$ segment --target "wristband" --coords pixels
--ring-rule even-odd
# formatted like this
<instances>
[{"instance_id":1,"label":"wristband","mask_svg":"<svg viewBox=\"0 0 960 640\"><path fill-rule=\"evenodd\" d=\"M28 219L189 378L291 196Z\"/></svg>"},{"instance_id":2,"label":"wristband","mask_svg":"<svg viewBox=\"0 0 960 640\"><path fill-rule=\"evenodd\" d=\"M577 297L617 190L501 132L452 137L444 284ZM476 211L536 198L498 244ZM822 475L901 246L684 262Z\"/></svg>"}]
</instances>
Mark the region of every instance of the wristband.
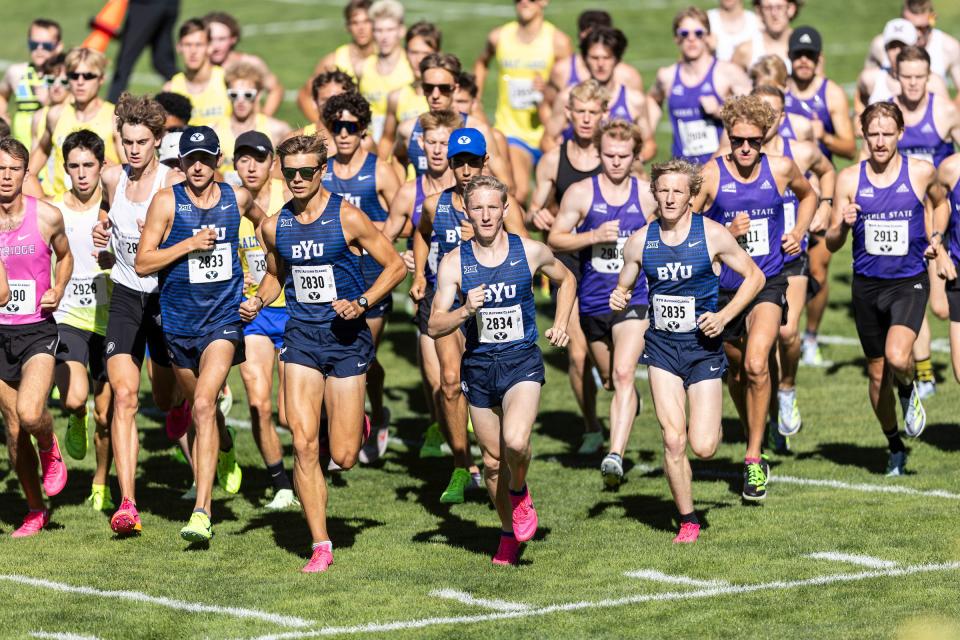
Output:
<instances>
[{"instance_id":1,"label":"wristband","mask_svg":"<svg viewBox=\"0 0 960 640\"><path fill-rule=\"evenodd\" d=\"M258 295L255 295L254 298L258 300L261 304L260 308L261 310L265 307L265 303L263 299Z\"/></svg>"}]
</instances>

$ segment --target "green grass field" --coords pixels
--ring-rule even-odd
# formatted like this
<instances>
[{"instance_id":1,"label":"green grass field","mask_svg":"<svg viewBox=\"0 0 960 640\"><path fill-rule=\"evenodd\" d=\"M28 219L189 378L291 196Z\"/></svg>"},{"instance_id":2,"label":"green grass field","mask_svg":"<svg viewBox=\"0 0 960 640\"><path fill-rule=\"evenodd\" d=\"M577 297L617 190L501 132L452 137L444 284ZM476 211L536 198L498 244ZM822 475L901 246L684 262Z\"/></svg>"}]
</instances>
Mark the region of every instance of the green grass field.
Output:
<instances>
[{"instance_id":1,"label":"green grass field","mask_svg":"<svg viewBox=\"0 0 960 640\"><path fill-rule=\"evenodd\" d=\"M246 476L239 496L214 492L214 539L208 549L187 548L177 534L192 506L178 498L191 482L188 468L172 461L162 425L148 415L140 417L142 447L138 494L145 531L137 540L114 539L106 516L86 507L93 462L70 462L70 483L54 501L53 525L41 535L18 542L7 535L22 519L24 505L15 476L0 462L0 638L293 638L361 634L372 637L563 638L609 637L960 638L960 528L956 522L960 497L960 395L950 373L944 322L934 322L934 361L941 382L937 396L927 403L929 427L919 441L910 443L910 476L884 479L885 443L868 404L862 354L855 338L849 301L849 249L833 260L831 304L821 332L833 338L823 351L834 364L827 369L801 369L798 395L806 429L793 441L795 454L776 459L769 496L763 506L743 507L739 495L743 439L730 402L726 404L723 442L714 461L695 463L695 501L706 527L698 545L672 546L675 510L662 473L660 440L646 383L638 383L645 402L628 451L629 480L618 493L601 491L598 458L578 458L580 423L566 380L564 354L545 347L549 375L534 436L530 482L541 518L541 534L525 548L520 569L493 568L488 561L497 543L498 520L483 493L453 508L438 503L451 469L450 458L421 461L416 446L427 423L414 357L415 336L401 303L391 320L380 356L389 375L387 401L394 415L394 440L384 461L331 479L330 522L337 563L322 576L301 575L310 539L300 513L267 514L261 508L269 482L248 429L239 429L239 457ZM184 1L183 18L217 8L232 10L247 27L243 47L266 57L289 89L299 85L320 54L343 41L338 0L272 0L205 3ZM854 82L869 39L897 9L897 0L856 0L842 4L810 0L799 21L820 26L827 44L829 74L842 83ZM627 57L648 78L675 55L668 33L670 17L683 1L640 0L607 4L632 41ZM410 18L434 18L443 26L447 48L472 61L487 30L512 15L510 2L410 1ZM64 22L68 42L79 42L99 1L35 2L4 6L0 58L14 61L25 56L23 33L30 18L44 13ZM553 0L549 16L568 31L585 2ZM960 31L960 5L938 0L941 28ZM231 418L241 427L248 421L239 374L230 376L237 399ZM873 567L839 560L838 556L806 557L817 553L870 555ZM156 90L143 61L135 90ZM653 572L687 579L680 584L652 580ZM280 115L297 122L294 104L287 103ZM605 417L610 394L602 394L599 403ZM290 468L290 436L283 434ZM67 421L56 419L61 438Z\"/></svg>"}]
</instances>

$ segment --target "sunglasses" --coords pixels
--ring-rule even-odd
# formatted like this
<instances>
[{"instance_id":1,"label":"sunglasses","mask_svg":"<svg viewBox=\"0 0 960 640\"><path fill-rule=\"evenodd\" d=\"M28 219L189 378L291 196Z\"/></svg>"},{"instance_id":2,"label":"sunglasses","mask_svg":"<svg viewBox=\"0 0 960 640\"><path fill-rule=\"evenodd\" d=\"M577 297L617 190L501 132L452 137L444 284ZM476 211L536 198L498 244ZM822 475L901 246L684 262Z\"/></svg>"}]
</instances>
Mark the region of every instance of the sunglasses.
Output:
<instances>
[{"instance_id":1,"label":"sunglasses","mask_svg":"<svg viewBox=\"0 0 960 640\"><path fill-rule=\"evenodd\" d=\"M331 132L335 135L339 134L341 131L346 130L347 135L357 135L361 130L359 123L354 121L337 120L332 123Z\"/></svg>"},{"instance_id":2,"label":"sunglasses","mask_svg":"<svg viewBox=\"0 0 960 640\"><path fill-rule=\"evenodd\" d=\"M812 62L816 62L819 60L820 54L817 52L809 50L799 50L797 51L791 52L787 55L791 61L795 61L802 58L806 58Z\"/></svg>"},{"instance_id":3,"label":"sunglasses","mask_svg":"<svg viewBox=\"0 0 960 640\"><path fill-rule=\"evenodd\" d=\"M754 137L740 137L731 135L729 138L732 149L738 149L742 147L744 143L746 143L755 150L760 150L762 146L763 138L762 136Z\"/></svg>"},{"instance_id":4,"label":"sunglasses","mask_svg":"<svg viewBox=\"0 0 960 640\"><path fill-rule=\"evenodd\" d=\"M66 74L70 81L76 81L82 79L90 81L100 78L100 74L95 73L91 72L70 72Z\"/></svg>"},{"instance_id":5,"label":"sunglasses","mask_svg":"<svg viewBox=\"0 0 960 640\"><path fill-rule=\"evenodd\" d=\"M482 169L484 165L485 161L484 157L467 154L458 154L451 159L450 162L451 166L455 168L461 167L467 165L475 169Z\"/></svg>"},{"instance_id":6,"label":"sunglasses","mask_svg":"<svg viewBox=\"0 0 960 640\"><path fill-rule=\"evenodd\" d=\"M235 101L241 98L248 101L253 101L256 97L258 93L256 90L249 89L245 90L239 90L227 89L227 96L231 101Z\"/></svg>"},{"instance_id":7,"label":"sunglasses","mask_svg":"<svg viewBox=\"0 0 960 640\"><path fill-rule=\"evenodd\" d=\"M29 40L28 38L28 47L31 52L38 49L43 49L44 51L51 52L55 49L58 43L52 42L48 42Z\"/></svg>"},{"instance_id":8,"label":"sunglasses","mask_svg":"<svg viewBox=\"0 0 960 640\"><path fill-rule=\"evenodd\" d=\"M703 39L707 32L703 29L697 29L693 30L685 29L678 29L676 33L677 36L682 39L686 39L692 35L697 39Z\"/></svg>"},{"instance_id":9,"label":"sunglasses","mask_svg":"<svg viewBox=\"0 0 960 640\"><path fill-rule=\"evenodd\" d=\"M68 86L69 82L68 78L49 75L43 77L45 83L49 86L53 86L58 84L64 87Z\"/></svg>"},{"instance_id":10,"label":"sunglasses","mask_svg":"<svg viewBox=\"0 0 960 640\"><path fill-rule=\"evenodd\" d=\"M444 84L439 84L423 83L422 86L425 95L432 95L435 90L438 90L441 94L446 95L452 94L455 88L455 85L446 83Z\"/></svg>"},{"instance_id":11,"label":"sunglasses","mask_svg":"<svg viewBox=\"0 0 960 640\"><path fill-rule=\"evenodd\" d=\"M284 178L289 182L293 182L298 174L306 181L311 181L317 173L321 171L321 166L313 166L311 167L285 167L281 168L281 172Z\"/></svg>"}]
</instances>

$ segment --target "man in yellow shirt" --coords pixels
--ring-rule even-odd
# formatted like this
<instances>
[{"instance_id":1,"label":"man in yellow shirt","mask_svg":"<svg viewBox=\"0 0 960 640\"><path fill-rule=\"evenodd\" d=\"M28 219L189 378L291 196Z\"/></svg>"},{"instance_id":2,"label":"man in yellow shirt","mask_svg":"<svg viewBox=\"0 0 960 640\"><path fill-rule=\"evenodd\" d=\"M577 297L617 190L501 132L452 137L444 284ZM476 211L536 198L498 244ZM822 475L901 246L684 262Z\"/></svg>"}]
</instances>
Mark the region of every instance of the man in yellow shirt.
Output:
<instances>
[{"instance_id":1,"label":"man in yellow shirt","mask_svg":"<svg viewBox=\"0 0 960 640\"><path fill-rule=\"evenodd\" d=\"M163 86L163 90L181 94L189 98L193 107L190 126L204 125L213 127L221 118L231 116L231 106L226 91L225 75L223 68L213 64L209 57L210 37L206 26L200 18L190 18L179 28L177 50L183 61L185 71L176 74Z\"/></svg>"},{"instance_id":2,"label":"man in yellow shirt","mask_svg":"<svg viewBox=\"0 0 960 640\"><path fill-rule=\"evenodd\" d=\"M390 92L413 83L414 75L401 43L404 32L404 8L397 0L378 0L370 8L369 15L373 23L373 32L378 51L364 60L359 72L359 91L370 104L372 117L371 124L371 131L374 142L379 142L385 123L387 108L387 98Z\"/></svg>"}]
</instances>

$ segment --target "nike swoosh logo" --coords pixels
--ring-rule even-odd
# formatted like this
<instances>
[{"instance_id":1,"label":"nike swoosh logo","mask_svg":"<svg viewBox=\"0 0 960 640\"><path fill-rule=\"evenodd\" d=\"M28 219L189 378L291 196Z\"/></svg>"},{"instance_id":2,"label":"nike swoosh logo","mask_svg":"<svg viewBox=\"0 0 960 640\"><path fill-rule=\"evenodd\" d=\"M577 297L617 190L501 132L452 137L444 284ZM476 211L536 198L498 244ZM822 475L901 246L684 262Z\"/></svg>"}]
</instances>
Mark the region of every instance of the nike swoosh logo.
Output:
<instances>
[{"instance_id":1,"label":"nike swoosh logo","mask_svg":"<svg viewBox=\"0 0 960 640\"><path fill-rule=\"evenodd\" d=\"M357 180L359 181L363 181L369 179L373 177L372 175L361 175L363 176L358 176Z\"/></svg>"},{"instance_id":2,"label":"nike swoosh logo","mask_svg":"<svg viewBox=\"0 0 960 640\"><path fill-rule=\"evenodd\" d=\"M18 235L17 237L17 241L20 242L21 242L29 238L30 234L25 234L27 235Z\"/></svg>"},{"instance_id":3,"label":"nike swoosh logo","mask_svg":"<svg viewBox=\"0 0 960 640\"><path fill-rule=\"evenodd\" d=\"M237 333L237 331L236 330L226 331L226 329L223 333L223 335L228 335Z\"/></svg>"},{"instance_id":4,"label":"nike swoosh logo","mask_svg":"<svg viewBox=\"0 0 960 640\"><path fill-rule=\"evenodd\" d=\"M523 260L515 260L517 261L512 261L510 262L510 266L515 266L521 262Z\"/></svg>"},{"instance_id":5,"label":"nike swoosh logo","mask_svg":"<svg viewBox=\"0 0 960 640\"><path fill-rule=\"evenodd\" d=\"M721 368L719 367L712 367L711 365L710 370L711 371L717 371Z\"/></svg>"},{"instance_id":6,"label":"nike swoosh logo","mask_svg":"<svg viewBox=\"0 0 960 640\"><path fill-rule=\"evenodd\" d=\"M226 205L221 205L220 210L222 211L230 208L233 205L228 204Z\"/></svg>"},{"instance_id":7,"label":"nike swoosh logo","mask_svg":"<svg viewBox=\"0 0 960 640\"><path fill-rule=\"evenodd\" d=\"M704 241L702 240L700 240L700 241L688 243L688 247L691 248L692 248L698 245Z\"/></svg>"},{"instance_id":8,"label":"nike swoosh logo","mask_svg":"<svg viewBox=\"0 0 960 640\"><path fill-rule=\"evenodd\" d=\"M530 377L536 374L536 372L530 372L532 373L528 373L526 377Z\"/></svg>"},{"instance_id":9,"label":"nike swoosh logo","mask_svg":"<svg viewBox=\"0 0 960 640\"><path fill-rule=\"evenodd\" d=\"M358 368L365 366L367 364L366 362L362 362L357 364Z\"/></svg>"},{"instance_id":10,"label":"nike swoosh logo","mask_svg":"<svg viewBox=\"0 0 960 640\"><path fill-rule=\"evenodd\" d=\"M46 349L49 350L53 348L55 343L56 343L56 340L54 340L48 345L47 345Z\"/></svg>"},{"instance_id":11,"label":"nike swoosh logo","mask_svg":"<svg viewBox=\"0 0 960 640\"><path fill-rule=\"evenodd\" d=\"M333 221L334 220L329 219L327 220L321 220L321 225L325 225Z\"/></svg>"}]
</instances>

